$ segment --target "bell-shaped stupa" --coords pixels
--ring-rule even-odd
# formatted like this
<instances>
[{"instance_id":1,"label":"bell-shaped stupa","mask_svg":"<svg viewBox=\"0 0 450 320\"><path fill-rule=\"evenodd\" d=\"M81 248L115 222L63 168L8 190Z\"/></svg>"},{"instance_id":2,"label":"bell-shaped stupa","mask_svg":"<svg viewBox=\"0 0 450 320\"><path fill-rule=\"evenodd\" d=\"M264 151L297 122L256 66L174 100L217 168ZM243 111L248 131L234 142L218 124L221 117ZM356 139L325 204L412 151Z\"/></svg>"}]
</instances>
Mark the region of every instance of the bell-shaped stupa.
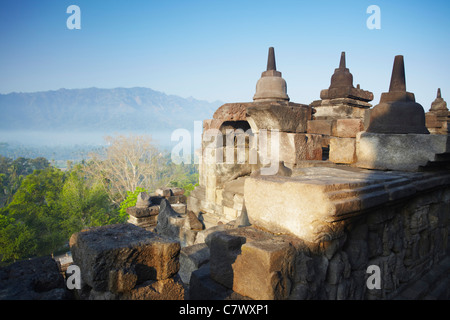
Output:
<instances>
[{"instance_id":1,"label":"bell-shaped stupa","mask_svg":"<svg viewBox=\"0 0 450 320\"><path fill-rule=\"evenodd\" d=\"M398 134L406 134L410 133L421 134L430 134L425 125L425 113L423 108L420 104L416 103L414 94L406 91L406 83L404 58L401 54L395 57L390 85L389 92L381 94L380 103L371 110L369 127L365 131L375 133Z\"/></svg>"},{"instance_id":2,"label":"bell-shaped stupa","mask_svg":"<svg viewBox=\"0 0 450 320\"><path fill-rule=\"evenodd\" d=\"M446 135L449 134L450 128L450 111L448 110L446 101L442 98L441 93L440 87L437 92L437 98L432 102L430 110L425 115L426 125L431 134L444 134Z\"/></svg>"},{"instance_id":3,"label":"bell-shaped stupa","mask_svg":"<svg viewBox=\"0 0 450 320\"><path fill-rule=\"evenodd\" d=\"M367 102L373 100L373 93L368 91L363 90L359 88L359 84L356 89L353 84L353 76L350 72L346 65L346 57L345 52L342 51L340 61L339 68L336 68L334 73L331 78L330 88L321 91L321 99L328 99L349 98L361 101Z\"/></svg>"},{"instance_id":4,"label":"bell-shaped stupa","mask_svg":"<svg viewBox=\"0 0 450 320\"><path fill-rule=\"evenodd\" d=\"M433 101L431 106L430 111L435 112L443 111L444 112L448 112L447 104L445 100L442 98L441 93L441 89L439 88L437 92L437 96L435 100Z\"/></svg>"},{"instance_id":5,"label":"bell-shaped stupa","mask_svg":"<svg viewBox=\"0 0 450 320\"><path fill-rule=\"evenodd\" d=\"M287 94L287 86L286 82L282 77L282 73L276 70L276 66L274 48L270 46L269 51L267 66L267 70L262 73L261 77L258 81L256 87L256 92L253 98L254 102L265 101L289 101L289 97Z\"/></svg>"}]
</instances>

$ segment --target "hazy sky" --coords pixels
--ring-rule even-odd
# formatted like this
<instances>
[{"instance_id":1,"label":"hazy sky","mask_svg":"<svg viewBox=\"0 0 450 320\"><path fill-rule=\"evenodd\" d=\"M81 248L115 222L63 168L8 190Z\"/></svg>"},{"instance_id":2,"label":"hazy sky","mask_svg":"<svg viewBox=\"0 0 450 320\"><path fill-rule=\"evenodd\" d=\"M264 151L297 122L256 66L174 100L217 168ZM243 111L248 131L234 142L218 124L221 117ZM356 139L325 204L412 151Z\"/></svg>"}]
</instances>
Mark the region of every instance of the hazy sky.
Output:
<instances>
[{"instance_id":1,"label":"hazy sky","mask_svg":"<svg viewBox=\"0 0 450 320\"><path fill-rule=\"evenodd\" d=\"M417 101L427 110L434 99L438 86L442 88L443 97L450 102L450 1L357 0L287 1L242 0L238 1L192 0L177 1L103 0L1 0L0 19L0 93L56 90L60 88L115 87L147 87L170 94L212 101L235 102L252 100L256 83L266 66L268 46L275 47L277 67L286 80L291 101L308 104L318 99L322 89L328 88L331 76L338 65L341 51L346 51L347 65L354 78L354 85L373 92L375 96L373 104L377 104L381 93L388 90L394 55L405 55L407 90L414 93ZM66 23L70 15L66 11L71 4L81 8L81 30L68 30ZM381 29L368 30L366 22L371 15L365 12L370 5L377 5L381 11Z\"/></svg>"}]
</instances>

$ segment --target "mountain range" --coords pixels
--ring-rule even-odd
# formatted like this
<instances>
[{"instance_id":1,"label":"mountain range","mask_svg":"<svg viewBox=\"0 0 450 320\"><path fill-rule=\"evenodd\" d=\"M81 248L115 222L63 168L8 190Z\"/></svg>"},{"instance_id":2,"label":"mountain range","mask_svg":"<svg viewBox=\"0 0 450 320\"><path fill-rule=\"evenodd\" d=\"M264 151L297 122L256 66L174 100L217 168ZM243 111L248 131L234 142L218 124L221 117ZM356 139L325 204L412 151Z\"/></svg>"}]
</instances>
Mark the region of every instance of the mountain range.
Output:
<instances>
[{"instance_id":1,"label":"mountain range","mask_svg":"<svg viewBox=\"0 0 450 320\"><path fill-rule=\"evenodd\" d=\"M122 131L142 131L153 132L173 130L179 128L193 128L193 122L212 118L213 113L223 103L219 101L211 102L170 95L147 88L137 87L133 88L125 88L103 89L98 88L76 89L63 89L31 93L18 93L0 94L0 131L49 131L53 132L68 131L100 131L105 132Z\"/></svg>"}]
</instances>

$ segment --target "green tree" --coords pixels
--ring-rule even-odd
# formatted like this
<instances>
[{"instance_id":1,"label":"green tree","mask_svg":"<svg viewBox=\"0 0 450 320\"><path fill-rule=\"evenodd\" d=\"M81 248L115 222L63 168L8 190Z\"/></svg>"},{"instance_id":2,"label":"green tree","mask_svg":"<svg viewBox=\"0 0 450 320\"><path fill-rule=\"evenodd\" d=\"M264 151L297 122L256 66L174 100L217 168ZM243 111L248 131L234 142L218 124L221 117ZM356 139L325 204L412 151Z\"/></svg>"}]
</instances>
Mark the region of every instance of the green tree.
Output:
<instances>
[{"instance_id":1,"label":"green tree","mask_svg":"<svg viewBox=\"0 0 450 320\"><path fill-rule=\"evenodd\" d=\"M11 202L14 195L20 186L24 177L31 174L36 170L42 170L51 166L47 159L40 157L35 159L31 159L20 157L14 160L6 157L0 156L0 176L1 174L0 183L0 200L1 198L0 207Z\"/></svg>"},{"instance_id":2,"label":"green tree","mask_svg":"<svg viewBox=\"0 0 450 320\"><path fill-rule=\"evenodd\" d=\"M63 220L58 200L60 191L64 182L64 173L58 169L52 168L47 168L43 170L36 170L31 174L25 177L9 205L3 209L3 213L7 215L8 220L8 224L2 228L2 232L13 237L9 242L13 243L17 242L22 243L23 239L27 239L33 237L30 241L31 245L27 250L27 255L40 255L52 253L56 249L63 245L66 239L61 231L61 224ZM16 230L14 234L11 230Z\"/></svg>"},{"instance_id":3,"label":"green tree","mask_svg":"<svg viewBox=\"0 0 450 320\"><path fill-rule=\"evenodd\" d=\"M125 222L127 218L120 215L117 207L109 199L108 195L100 182L93 179L85 174L81 165L77 165L69 173L61 192L59 201L64 220L62 224L68 238L72 234L85 228Z\"/></svg>"},{"instance_id":4,"label":"green tree","mask_svg":"<svg viewBox=\"0 0 450 320\"><path fill-rule=\"evenodd\" d=\"M123 219L127 219L128 217L126 210L129 207L135 206L137 201L137 196L142 192L147 192L149 191L145 189L140 187L138 187L133 191L127 191L127 197L121 202L119 211L120 215Z\"/></svg>"},{"instance_id":5,"label":"green tree","mask_svg":"<svg viewBox=\"0 0 450 320\"><path fill-rule=\"evenodd\" d=\"M23 223L15 223L15 220L4 215L0 214L0 256L2 261L15 261L24 257L30 256L35 254L37 246L35 233Z\"/></svg>"}]
</instances>

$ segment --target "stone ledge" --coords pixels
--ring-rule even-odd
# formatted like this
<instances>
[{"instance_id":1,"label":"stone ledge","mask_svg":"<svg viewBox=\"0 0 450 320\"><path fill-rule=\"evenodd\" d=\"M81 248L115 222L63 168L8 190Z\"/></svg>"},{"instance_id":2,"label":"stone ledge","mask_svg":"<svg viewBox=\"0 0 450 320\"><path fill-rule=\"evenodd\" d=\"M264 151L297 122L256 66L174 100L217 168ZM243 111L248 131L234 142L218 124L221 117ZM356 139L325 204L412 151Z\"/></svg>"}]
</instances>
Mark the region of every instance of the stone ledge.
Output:
<instances>
[{"instance_id":1,"label":"stone ledge","mask_svg":"<svg viewBox=\"0 0 450 320\"><path fill-rule=\"evenodd\" d=\"M367 210L408 198L426 190L450 185L450 173L417 173L395 172L381 172L358 169L344 169L321 167L295 169L292 177L270 176L251 177L246 179L244 196L249 219L251 223L275 233L290 233L306 241L315 242L339 237L346 223L345 219L361 214Z\"/></svg>"}]
</instances>

